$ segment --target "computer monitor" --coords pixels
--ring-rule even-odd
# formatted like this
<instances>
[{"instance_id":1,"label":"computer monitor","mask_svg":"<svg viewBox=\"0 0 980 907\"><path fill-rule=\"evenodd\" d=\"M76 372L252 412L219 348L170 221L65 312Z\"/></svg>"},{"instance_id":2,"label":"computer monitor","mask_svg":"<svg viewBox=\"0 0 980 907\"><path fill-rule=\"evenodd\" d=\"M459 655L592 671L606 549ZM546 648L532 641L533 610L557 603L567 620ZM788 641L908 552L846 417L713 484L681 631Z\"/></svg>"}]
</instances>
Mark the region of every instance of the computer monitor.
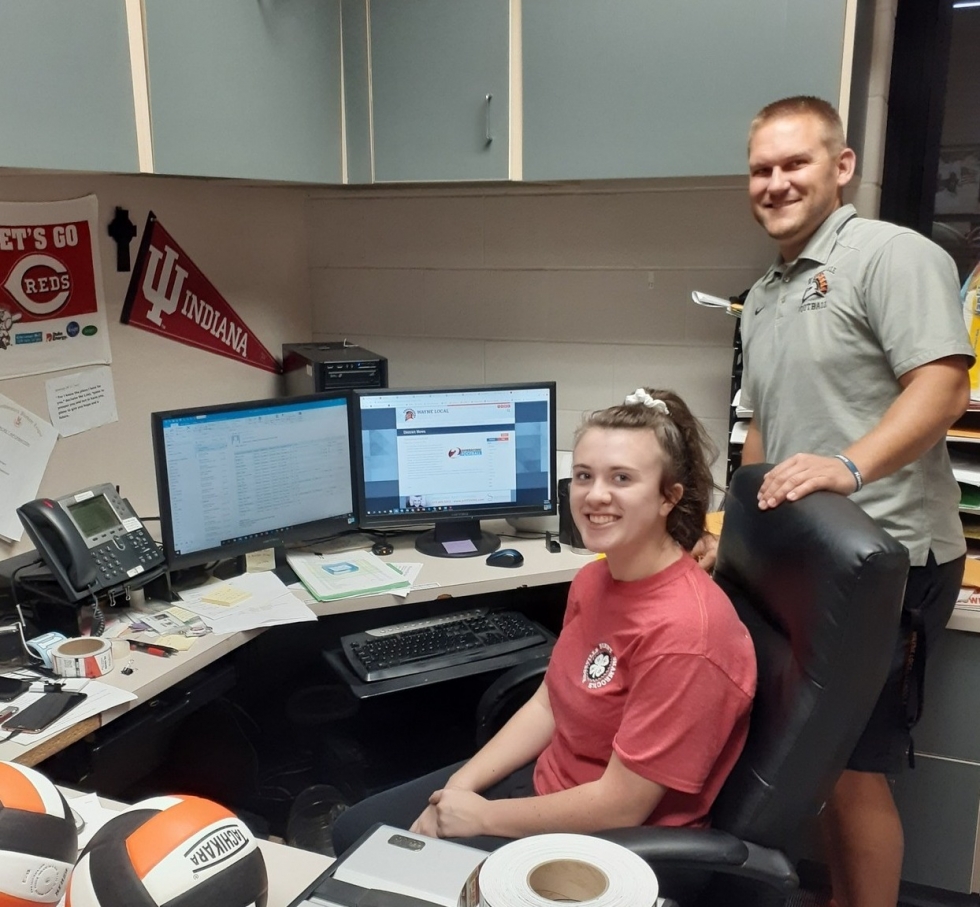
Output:
<instances>
[{"instance_id":1,"label":"computer monitor","mask_svg":"<svg viewBox=\"0 0 980 907\"><path fill-rule=\"evenodd\" d=\"M466 557L489 553L501 545L498 536L481 528L480 519L556 514L556 385L552 382L488 386L423 389L355 389L355 470L360 526L365 529L406 529L435 522L435 528L416 537L416 548L423 553L444 557Z\"/></svg>"},{"instance_id":2,"label":"computer monitor","mask_svg":"<svg viewBox=\"0 0 980 907\"><path fill-rule=\"evenodd\" d=\"M314 541L355 527L356 511L352 481L352 413L348 391L278 399L269 399L152 413L151 422L163 545L171 571L198 565L292 542Z\"/></svg>"}]
</instances>

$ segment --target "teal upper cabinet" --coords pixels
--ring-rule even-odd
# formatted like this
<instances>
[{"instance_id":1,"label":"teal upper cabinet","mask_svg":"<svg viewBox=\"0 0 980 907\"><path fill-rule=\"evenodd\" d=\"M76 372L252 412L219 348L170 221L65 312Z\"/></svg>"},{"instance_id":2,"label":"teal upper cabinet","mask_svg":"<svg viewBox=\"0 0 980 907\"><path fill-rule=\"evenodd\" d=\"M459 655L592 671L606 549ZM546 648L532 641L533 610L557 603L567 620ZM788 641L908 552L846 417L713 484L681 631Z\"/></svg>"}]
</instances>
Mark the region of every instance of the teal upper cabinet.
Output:
<instances>
[{"instance_id":1,"label":"teal upper cabinet","mask_svg":"<svg viewBox=\"0 0 980 907\"><path fill-rule=\"evenodd\" d=\"M507 179L509 163L509 0L369 0L368 28L363 30L369 40L370 108L374 181L476 180ZM349 129L356 130L357 124L348 118Z\"/></svg>"},{"instance_id":2,"label":"teal upper cabinet","mask_svg":"<svg viewBox=\"0 0 980 907\"><path fill-rule=\"evenodd\" d=\"M340 0L144 0L154 173L309 182L338 183L342 181L341 136L342 107L341 96Z\"/></svg>"},{"instance_id":3,"label":"teal upper cabinet","mask_svg":"<svg viewBox=\"0 0 980 907\"><path fill-rule=\"evenodd\" d=\"M817 95L838 104L845 44L845 0L698 0L694 2L654 2L642 0L523 0L523 175L526 180L724 175L745 173L747 128L758 109L777 98L797 94Z\"/></svg>"},{"instance_id":4,"label":"teal upper cabinet","mask_svg":"<svg viewBox=\"0 0 980 907\"><path fill-rule=\"evenodd\" d=\"M139 168L125 0L34 0L0 3L0 166L48 169L137 172Z\"/></svg>"}]
</instances>

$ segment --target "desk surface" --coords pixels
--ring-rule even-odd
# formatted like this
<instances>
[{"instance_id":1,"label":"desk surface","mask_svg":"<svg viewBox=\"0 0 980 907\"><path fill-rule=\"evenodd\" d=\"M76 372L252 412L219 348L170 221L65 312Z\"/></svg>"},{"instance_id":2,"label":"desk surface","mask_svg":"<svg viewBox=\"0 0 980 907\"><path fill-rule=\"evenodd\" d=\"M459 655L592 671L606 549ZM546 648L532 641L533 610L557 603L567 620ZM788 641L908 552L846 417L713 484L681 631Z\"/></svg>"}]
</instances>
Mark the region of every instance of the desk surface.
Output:
<instances>
[{"instance_id":1,"label":"desk surface","mask_svg":"<svg viewBox=\"0 0 980 907\"><path fill-rule=\"evenodd\" d=\"M519 588L570 582L578 570L596 556L590 553L583 555L573 553L567 545L558 553L548 552L543 538L526 539L507 537L515 530L503 521L492 521L484 524L486 528L501 535L501 548L517 548L524 556L524 563L518 567L508 568L487 566L485 556L458 558L440 558L422 554L415 549L413 536L389 537L395 552L382 559L395 563L422 563L423 567L417 581L423 588L413 590L405 599L387 593L313 604L312 609L320 616L424 602L447 597L462 597L503 591Z\"/></svg>"},{"instance_id":2,"label":"desk surface","mask_svg":"<svg viewBox=\"0 0 980 907\"><path fill-rule=\"evenodd\" d=\"M415 550L413 536L402 536L389 539L395 550L386 560L393 562L412 562L424 564L417 583L428 587L412 591L404 598L385 593L331 602L315 602L310 607L319 616L346 613L413 604L444 598L458 598L519 588L570 582L579 568L595 556L574 554L565 545L560 553L549 553L542 538L528 539L502 538L502 546L518 548L526 559L519 568L488 567L484 557L464 558L440 558L424 555ZM81 722L58 736L35 744L24 745L16 740L0 744L0 760L35 765L204 668L267 630L251 630L223 635L212 634L197 639L191 649L168 658L132 650L133 673L125 676L119 669L122 660L117 657L115 669L99 680L135 694L137 699ZM507 523L488 523L489 530L505 534L513 531Z\"/></svg>"}]
</instances>

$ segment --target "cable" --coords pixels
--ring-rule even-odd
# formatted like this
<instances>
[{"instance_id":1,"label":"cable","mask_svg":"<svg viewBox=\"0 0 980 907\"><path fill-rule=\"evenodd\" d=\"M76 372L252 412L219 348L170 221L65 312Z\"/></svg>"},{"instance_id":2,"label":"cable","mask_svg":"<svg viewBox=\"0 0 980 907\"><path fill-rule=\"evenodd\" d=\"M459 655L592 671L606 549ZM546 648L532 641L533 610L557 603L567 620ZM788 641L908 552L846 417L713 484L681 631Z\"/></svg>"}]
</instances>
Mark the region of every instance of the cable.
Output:
<instances>
[{"instance_id":1,"label":"cable","mask_svg":"<svg viewBox=\"0 0 980 907\"><path fill-rule=\"evenodd\" d=\"M24 570L44 563L40 557L31 562L21 565L14 570L11 575L11 598L16 609L19 606L17 594L17 574Z\"/></svg>"},{"instance_id":2,"label":"cable","mask_svg":"<svg viewBox=\"0 0 980 907\"><path fill-rule=\"evenodd\" d=\"M96 594L93 590L92 595L92 606L93 610L92 617L92 623L90 631L90 635L94 637L101 637L105 631L106 625L105 615L100 605Z\"/></svg>"}]
</instances>

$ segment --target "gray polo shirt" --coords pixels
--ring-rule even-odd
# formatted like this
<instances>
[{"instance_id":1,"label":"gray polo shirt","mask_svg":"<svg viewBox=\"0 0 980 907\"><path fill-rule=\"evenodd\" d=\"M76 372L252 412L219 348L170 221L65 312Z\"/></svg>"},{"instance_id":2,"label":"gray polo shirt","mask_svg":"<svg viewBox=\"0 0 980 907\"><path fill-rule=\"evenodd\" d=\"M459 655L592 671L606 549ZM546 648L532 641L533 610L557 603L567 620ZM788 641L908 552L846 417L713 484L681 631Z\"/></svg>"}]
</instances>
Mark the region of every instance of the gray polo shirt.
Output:
<instances>
[{"instance_id":1,"label":"gray polo shirt","mask_svg":"<svg viewBox=\"0 0 980 907\"><path fill-rule=\"evenodd\" d=\"M919 366L956 353L974 359L962 312L956 267L945 251L915 231L883 222L858 218L851 204L836 210L820 227L794 262L777 261L752 288L742 312L744 360L742 404L752 408L762 436L765 460L774 464L800 452L834 456L874 428L902 390L897 378ZM889 533L909 549L912 566L924 565L931 547L939 563L946 563L966 551L958 514L959 490L953 477L944 440L939 442L918 460L868 485L851 497Z\"/></svg>"}]
</instances>

